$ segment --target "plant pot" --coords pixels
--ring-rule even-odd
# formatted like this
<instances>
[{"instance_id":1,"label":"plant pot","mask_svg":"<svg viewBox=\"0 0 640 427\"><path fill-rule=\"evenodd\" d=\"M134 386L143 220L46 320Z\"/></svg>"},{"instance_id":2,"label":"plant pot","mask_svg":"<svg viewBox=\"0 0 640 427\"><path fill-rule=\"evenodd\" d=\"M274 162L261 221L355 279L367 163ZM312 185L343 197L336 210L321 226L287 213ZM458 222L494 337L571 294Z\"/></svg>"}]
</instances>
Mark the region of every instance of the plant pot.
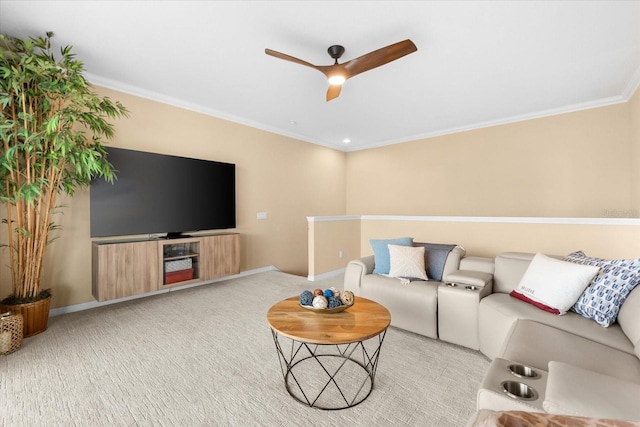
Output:
<instances>
[{"instance_id":1,"label":"plant pot","mask_svg":"<svg viewBox=\"0 0 640 427\"><path fill-rule=\"evenodd\" d=\"M9 305L4 304L0 306L0 312L10 311L17 314L18 313L23 315L23 337L29 337L44 332L47 328L50 306L51 296L35 302L23 304Z\"/></svg>"}]
</instances>

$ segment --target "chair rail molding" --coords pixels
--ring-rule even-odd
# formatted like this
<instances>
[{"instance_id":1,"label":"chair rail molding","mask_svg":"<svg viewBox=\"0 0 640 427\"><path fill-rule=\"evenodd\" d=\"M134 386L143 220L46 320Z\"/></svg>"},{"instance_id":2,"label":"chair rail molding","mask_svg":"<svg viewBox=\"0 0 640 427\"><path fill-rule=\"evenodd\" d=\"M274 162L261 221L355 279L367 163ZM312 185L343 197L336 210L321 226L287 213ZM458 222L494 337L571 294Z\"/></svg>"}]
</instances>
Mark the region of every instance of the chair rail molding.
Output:
<instances>
[{"instance_id":1,"label":"chair rail molding","mask_svg":"<svg viewBox=\"0 0 640 427\"><path fill-rule=\"evenodd\" d=\"M307 222L314 222L346 221L353 220L388 221L446 222L467 222L490 223L512 223L535 224L564 224L587 225L611 225L640 226L640 218L593 218L571 217L493 217L471 216L413 216L391 215L346 215L344 216L307 216Z\"/></svg>"}]
</instances>

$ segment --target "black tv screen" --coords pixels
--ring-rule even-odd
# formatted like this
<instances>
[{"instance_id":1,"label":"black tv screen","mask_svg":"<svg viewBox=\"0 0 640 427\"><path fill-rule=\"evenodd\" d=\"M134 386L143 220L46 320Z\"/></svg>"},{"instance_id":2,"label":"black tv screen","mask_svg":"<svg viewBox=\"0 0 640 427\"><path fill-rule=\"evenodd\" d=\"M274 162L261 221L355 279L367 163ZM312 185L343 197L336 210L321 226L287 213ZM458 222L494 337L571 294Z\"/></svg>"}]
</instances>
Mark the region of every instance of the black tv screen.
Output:
<instances>
[{"instance_id":1,"label":"black tv screen","mask_svg":"<svg viewBox=\"0 0 640 427\"><path fill-rule=\"evenodd\" d=\"M235 179L235 164L150 153L125 149L107 148L107 159L112 165L116 177L112 184L103 178L93 179L90 190L90 219L91 237L97 237L165 233L172 238L183 232L236 228Z\"/></svg>"}]
</instances>

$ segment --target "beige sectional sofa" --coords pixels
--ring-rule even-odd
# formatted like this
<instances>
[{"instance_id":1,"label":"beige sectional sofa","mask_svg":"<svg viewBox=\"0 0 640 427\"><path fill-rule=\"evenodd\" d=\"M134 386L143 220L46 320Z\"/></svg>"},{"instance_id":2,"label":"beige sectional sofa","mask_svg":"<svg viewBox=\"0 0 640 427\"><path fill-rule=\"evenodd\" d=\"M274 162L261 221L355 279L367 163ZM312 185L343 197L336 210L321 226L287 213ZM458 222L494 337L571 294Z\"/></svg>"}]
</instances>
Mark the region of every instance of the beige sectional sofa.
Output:
<instances>
[{"instance_id":1,"label":"beige sectional sofa","mask_svg":"<svg viewBox=\"0 0 640 427\"><path fill-rule=\"evenodd\" d=\"M478 409L503 410L526 410L578 416L630 420L640 420L640 287L636 287L621 306L616 322L608 327L601 326L593 320L570 311L561 316L549 313L508 295L517 287L535 254L525 253L505 253L496 257L492 293L480 301L479 308L478 327L481 352L494 361L478 394ZM494 368L503 361L510 361L533 368L540 376L534 379L526 378L520 381L536 390L538 398L526 400L505 399L502 391L494 385L511 377L510 373Z\"/></svg>"},{"instance_id":2,"label":"beige sectional sofa","mask_svg":"<svg viewBox=\"0 0 640 427\"><path fill-rule=\"evenodd\" d=\"M461 247L447 257L446 270L441 281L413 282L406 286L398 286L396 279L373 274L373 257L351 261L347 267L344 286L356 294L378 301L390 309L394 326L431 337L478 349L492 361L477 396L478 413L498 411L520 411L608 419L640 421L640 286L636 287L622 304L615 323L607 327L571 311L563 315L552 314L511 296L510 292L518 287L535 254L513 252L501 254L494 258L467 257Z\"/></svg>"}]
</instances>

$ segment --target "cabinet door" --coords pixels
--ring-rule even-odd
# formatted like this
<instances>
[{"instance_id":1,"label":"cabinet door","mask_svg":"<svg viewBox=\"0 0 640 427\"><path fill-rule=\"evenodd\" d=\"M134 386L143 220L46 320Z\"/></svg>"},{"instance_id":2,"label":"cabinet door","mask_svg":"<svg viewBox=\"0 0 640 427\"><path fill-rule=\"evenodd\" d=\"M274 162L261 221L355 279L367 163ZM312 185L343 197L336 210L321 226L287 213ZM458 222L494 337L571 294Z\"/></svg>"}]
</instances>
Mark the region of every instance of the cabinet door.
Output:
<instances>
[{"instance_id":1,"label":"cabinet door","mask_svg":"<svg viewBox=\"0 0 640 427\"><path fill-rule=\"evenodd\" d=\"M93 270L93 282L92 287L94 296L98 301L102 301L145 293L157 290L159 283L159 269L157 251L157 241L144 241L142 242L135 242L107 244L94 244L92 256Z\"/></svg>"},{"instance_id":2,"label":"cabinet door","mask_svg":"<svg viewBox=\"0 0 640 427\"><path fill-rule=\"evenodd\" d=\"M208 280L238 274L240 270L240 247L239 234L226 234L222 235L208 236L203 238L200 260L203 280Z\"/></svg>"}]
</instances>

